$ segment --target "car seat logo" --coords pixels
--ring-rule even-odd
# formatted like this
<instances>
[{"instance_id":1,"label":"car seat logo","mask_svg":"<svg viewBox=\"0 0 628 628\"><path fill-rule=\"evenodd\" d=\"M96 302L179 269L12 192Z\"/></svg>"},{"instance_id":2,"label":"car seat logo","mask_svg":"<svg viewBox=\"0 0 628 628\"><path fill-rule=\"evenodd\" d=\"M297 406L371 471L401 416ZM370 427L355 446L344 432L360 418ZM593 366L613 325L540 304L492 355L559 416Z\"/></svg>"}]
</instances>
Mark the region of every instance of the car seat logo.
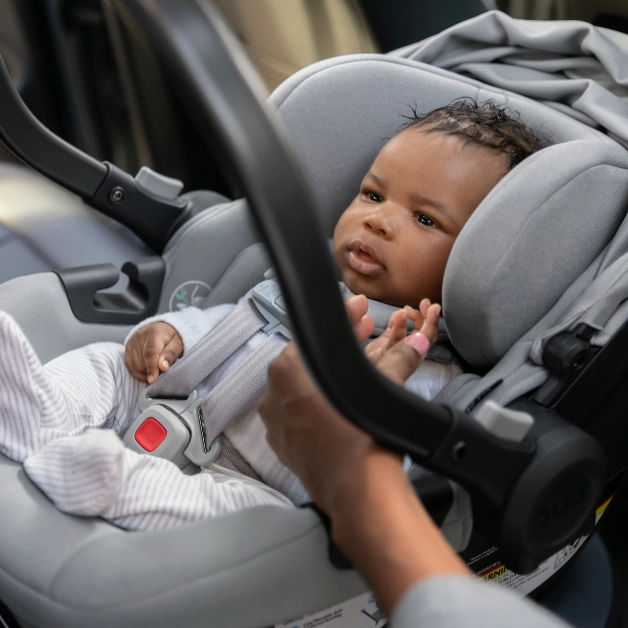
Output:
<instances>
[{"instance_id":1,"label":"car seat logo","mask_svg":"<svg viewBox=\"0 0 628 628\"><path fill-rule=\"evenodd\" d=\"M177 287L171 296L169 303L170 312L179 311L191 306L199 307L211 291L211 287L202 281L192 280L184 283Z\"/></svg>"}]
</instances>

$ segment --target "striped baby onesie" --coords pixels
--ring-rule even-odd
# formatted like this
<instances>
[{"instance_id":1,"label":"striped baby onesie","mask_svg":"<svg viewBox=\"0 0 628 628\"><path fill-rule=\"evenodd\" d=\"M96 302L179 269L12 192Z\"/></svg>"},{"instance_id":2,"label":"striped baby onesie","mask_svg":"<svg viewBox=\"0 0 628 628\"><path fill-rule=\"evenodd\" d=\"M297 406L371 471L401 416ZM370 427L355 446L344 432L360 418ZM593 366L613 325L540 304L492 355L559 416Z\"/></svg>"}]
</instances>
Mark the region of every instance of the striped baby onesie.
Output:
<instances>
[{"instance_id":1,"label":"striped baby onesie","mask_svg":"<svg viewBox=\"0 0 628 628\"><path fill-rule=\"evenodd\" d=\"M289 508L307 501L308 497L298 478L279 461L266 442L264 424L254 409L225 431L225 435L262 479L263 483L215 464L209 465L193 476L184 475L177 466L166 460L126 449L117 434L139 415L138 398L147 385L134 379L124 365L124 346L116 343L99 343L69 352L42 366L18 325L8 314L0 312L0 453L23 464L26 472L61 511L84 516L100 516L120 527L135 530L162 529L259 505L273 505ZM147 319L131 332L158 320L171 324L181 335L185 352L189 350L231 311L232 304L203 309L192 308ZM458 367L425 361L405 386L425 398L430 398L448 381L460 372ZM267 336L259 331L199 386L199 396L205 396L234 370Z\"/></svg>"}]
</instances>

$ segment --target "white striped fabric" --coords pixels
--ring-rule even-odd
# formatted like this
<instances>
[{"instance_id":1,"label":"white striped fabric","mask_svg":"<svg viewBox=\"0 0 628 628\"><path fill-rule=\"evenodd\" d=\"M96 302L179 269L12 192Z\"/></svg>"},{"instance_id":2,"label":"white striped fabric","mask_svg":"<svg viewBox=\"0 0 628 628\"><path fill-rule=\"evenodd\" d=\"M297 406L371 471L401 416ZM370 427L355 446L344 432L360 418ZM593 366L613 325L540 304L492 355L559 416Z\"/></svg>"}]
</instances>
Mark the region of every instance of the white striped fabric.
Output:
<instances>
[{"instance_id":1,"label":"white striped fabric","mask_svg":"<svg viewBox=\"0 0 628 628\"><path fill-rule=\"evenodd\" d=\"M205 468L199 474L191 476L184 475L175 465L165 459L139 454L125 448L121 441L112 430L89 430L78 436L61 438L50 443L39 452L25 460L24 467L31 480L43 490L60 510L83 516L100 516L120 527L132 530L148 530L163 529L259 505L274 505L289 508L293 507L292 502L280 493L259 482L213 464Z\"/></svg>"},{"instance_id":2,"label":"white striped fabric","mask_svg":"<svg viewBox=\"0 0 628 628\"><path fill-rule=\"evenodd\" d=\"M135 530L161 529L253 506L271 504L292 508L290 499L266 485L215 465L208 467L195 476L186 476L173 464L165 460L127 450L115 433L125 427L138 414L137 399L146 385L132 378L124 365L124 346L111 343L100 343L70 352L42 366L14 319L0 311L0 452L12 459L24 463L25 471L59 509L76 515L91 516L99 515L119 526Z\"/></svg>"},{"instance_id":3,"label":"white striped fabric","mask_svg":"<svg viewBox=\"0 0 628 628\"><path fill-rule=\"evenodd\" d=\"M70 352L42 366L21 330L8 314L0 311L0 453L23 464L27 473L60 510L83 516L101 516L121 527L137 530L165 528L253 506L271 504L286 508L307 501L307 495L297 477L281 464L266 442L264 425L254 409L225 430L225 435L261 478L264 484L213 463L195 476L186 476L173 464L165 460L127 450L116 434L138 415L137 399L147 385L132 378L124 364L124 346L112 343L99 343ZM200 312L192 308L162 318L177 329L186 342L186 352L227 314L227 306L220 306ZM203 398L234 372L268 337L259 331L198 386L199 395ZM460 371L457 367L436 365L425 362L406 385L428 399ZM186 326L195 328L193 336Z\"/></svg>"}]
</instances>

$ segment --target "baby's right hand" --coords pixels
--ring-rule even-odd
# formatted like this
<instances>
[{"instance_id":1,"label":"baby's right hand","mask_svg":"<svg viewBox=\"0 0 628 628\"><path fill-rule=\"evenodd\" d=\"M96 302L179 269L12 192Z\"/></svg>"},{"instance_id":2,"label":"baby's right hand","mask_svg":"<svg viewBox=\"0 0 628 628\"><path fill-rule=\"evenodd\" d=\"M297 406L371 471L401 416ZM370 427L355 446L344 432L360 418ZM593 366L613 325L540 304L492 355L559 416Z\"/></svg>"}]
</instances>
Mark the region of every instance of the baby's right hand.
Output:
<instances>
[{"instance_id":1,"label":"baby's right hand","mask_svg":"<svg viewBox=\"0 0 628 628\"><path fill-rule=\"evenodd\" d=\"M137 379L152 384L157 378L160 371L167 371L171 364L183 354L183 342L177 331L169 324L162 322L154 322L140 329L130 338L125 347L125 363L132 376Z\"/></svg>"}]
</instances>

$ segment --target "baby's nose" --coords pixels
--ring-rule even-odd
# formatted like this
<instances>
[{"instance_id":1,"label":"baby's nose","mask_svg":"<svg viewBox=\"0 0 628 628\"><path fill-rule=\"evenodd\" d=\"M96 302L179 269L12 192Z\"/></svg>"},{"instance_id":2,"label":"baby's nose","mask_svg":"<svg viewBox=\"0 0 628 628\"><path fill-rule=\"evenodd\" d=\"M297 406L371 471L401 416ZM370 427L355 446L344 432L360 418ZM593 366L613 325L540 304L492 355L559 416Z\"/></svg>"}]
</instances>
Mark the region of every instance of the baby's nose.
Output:
<instances>
[{"instance_id":1,"label":"baby's nose","mask_svg":"<svg viewBox=\"0 0 628 628\"><path fill-rule=\"evenodd\" d=\"M388 213L381 211L376 211L364 218L363 223L363 227L367 230L372 232L377 235L384 237L391 237L395 231L394 220Z\"/></svg>"}]
</instances>

